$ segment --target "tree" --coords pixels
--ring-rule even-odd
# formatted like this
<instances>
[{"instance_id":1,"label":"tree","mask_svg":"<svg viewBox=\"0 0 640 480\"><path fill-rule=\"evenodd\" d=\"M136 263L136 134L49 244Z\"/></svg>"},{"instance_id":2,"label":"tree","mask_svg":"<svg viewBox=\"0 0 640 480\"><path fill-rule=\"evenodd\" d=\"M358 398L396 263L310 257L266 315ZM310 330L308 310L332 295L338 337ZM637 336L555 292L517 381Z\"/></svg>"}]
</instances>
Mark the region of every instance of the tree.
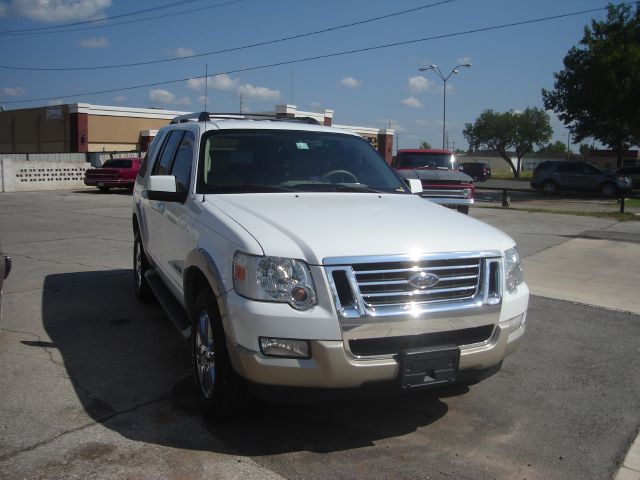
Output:
<instances>
[{"instance_id":1,"label":"tree","mask_svg":"<svg viewBox=\"0 0 640 480\"><path fill-rule=\"evenodd\" d=\"M579 149L580 154L584 156L588 156L592 149L590 145L585 143L581 143Z\"/></svg>"},{"instance_id":2,"label":"tree","mask_svg":"<svg viewBox=\"0 0 640 480\"><path fill-rule=\"evenodd\" d=\"M616 152L621 166L623 152L631 146L640 144L640 42L640 2L636 2L635 15L629 5L609 5L606 21L593 20L584 30L584 35L578 46L572 47L564 58L564 70L554 74L554 90L542 90L545 108L553 110L570 130L576 143L592 136Z\"/></svg>"},{"instance_id":3,"label":"tree","mask_svg":"<svg viewBox=\"0 0 640 480\"><path fill-rule=\"evenodd\" d=\"M422 149L432 149L432 147L430 143L426 141L422 141L419 148Z\"/></svg>"},{"instance_id":4,"label":"tree","mask_svg":"<svg viewBox=\"0 0 640 480\"><path fill-rule=\"evenodd\" d=\"M484 111L473 124L466 123L463 133L470 145L470 150L476 150L485 147L498 153L508 163L516 179L520 176L523 155L533 150L534 145L541 145L549 141L553 132L550 125L548 113L535 107L525 109L522 113L512 111L501 113L489 109ZM517 158L515 165L508 151L514 151Z\"/></svg>"},{"instance_id":5,"label":"tree","mask_svg":"<svg viewBox=\"0 0 640 480\"><path fill-rule=\"evenodd\" d=\"M564 142L558 140L554 143L550 143L543 147L538 150L538 153L567 153L567 148Z\"/></svg>"}]
</instances>

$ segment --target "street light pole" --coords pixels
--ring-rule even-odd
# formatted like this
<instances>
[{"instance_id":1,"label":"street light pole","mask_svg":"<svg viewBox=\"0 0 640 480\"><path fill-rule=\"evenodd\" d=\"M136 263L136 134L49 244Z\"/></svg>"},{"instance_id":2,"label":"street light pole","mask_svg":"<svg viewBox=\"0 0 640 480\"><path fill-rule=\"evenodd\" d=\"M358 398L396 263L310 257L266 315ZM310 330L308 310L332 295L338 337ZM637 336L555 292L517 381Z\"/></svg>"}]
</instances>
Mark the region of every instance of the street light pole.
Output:
<instances>
[{"instance_id":1,"label":"street light pole","mask_svg":"<svg viewBox=\"0 0 640 480\"><path fill-rule=\"evenodd\" d=\"M459 72L458 68L462 67L469 68L473 65L470 63L463 63L465 64L460 64L453 68L448 75L444 75L438 66L433 64L428 67L420 67L418 71L423 72L430 70L434 71L443 82L443 121L442 144L442 148L445 149L446 123L446 88L448 79L454 74L458 74Z\"/></svg>"}]
</instances>

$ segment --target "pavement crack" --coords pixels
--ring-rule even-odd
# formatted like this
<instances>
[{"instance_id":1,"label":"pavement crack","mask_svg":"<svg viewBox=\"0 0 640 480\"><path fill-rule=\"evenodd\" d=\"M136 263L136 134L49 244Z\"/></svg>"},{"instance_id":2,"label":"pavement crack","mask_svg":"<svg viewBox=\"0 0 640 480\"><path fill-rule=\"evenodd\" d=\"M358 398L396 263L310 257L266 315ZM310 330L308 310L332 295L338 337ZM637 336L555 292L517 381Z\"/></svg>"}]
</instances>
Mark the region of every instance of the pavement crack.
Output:
<instances>
[{"instance_id":1,"label":"pavement crack","mask_svg":"<svg viewBox=\"0 0 640 480\"><path fill-rule=\"evenodd\" d=\"M153 399L146 401L125 409L114 411L95 420L64 431L50 437L34 444L18 449L0 456L0 463L9 460L23 453L29 452L46 445L50 444L59 439L67 435L84 430L93 426L106 423L119 416L128 414L142 408L169 400L181 393L181 390L172 389L172 391L161 395Z\"/></svg>"}]
</instances>

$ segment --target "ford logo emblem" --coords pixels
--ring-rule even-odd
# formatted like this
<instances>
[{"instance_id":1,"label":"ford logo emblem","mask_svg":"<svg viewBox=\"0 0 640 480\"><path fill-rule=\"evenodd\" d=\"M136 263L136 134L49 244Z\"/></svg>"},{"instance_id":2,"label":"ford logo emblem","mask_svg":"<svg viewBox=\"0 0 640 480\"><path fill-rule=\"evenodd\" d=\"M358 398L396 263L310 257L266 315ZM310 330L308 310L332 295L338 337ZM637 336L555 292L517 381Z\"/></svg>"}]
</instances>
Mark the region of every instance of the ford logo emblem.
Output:
<instances>
[{"instance_id":1,"label":"ford logo emblem","mask_svg":"<svg viewBox=\"0 0 640 480\"><path fill-rule=\"evenodd\" d=\"M426 272L420 272L420 273L412 275L408 280L409 285L415 288L420 289L425 289L433 286L437 284L441 279L435 274Z\"/></svg>"}]
</instances>

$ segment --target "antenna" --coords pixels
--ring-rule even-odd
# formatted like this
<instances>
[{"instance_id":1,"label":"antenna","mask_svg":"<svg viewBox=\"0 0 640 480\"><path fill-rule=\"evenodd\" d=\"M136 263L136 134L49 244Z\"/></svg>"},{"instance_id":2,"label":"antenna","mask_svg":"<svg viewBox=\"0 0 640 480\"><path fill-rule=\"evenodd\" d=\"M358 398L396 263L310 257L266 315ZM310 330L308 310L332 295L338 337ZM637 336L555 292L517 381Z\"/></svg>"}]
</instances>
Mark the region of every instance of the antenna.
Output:
<instances>
[{"instance_id":1,"label":"antenna","mask_svg":"<svg viewBox=\"0 0 640 480\"><path fill-rule=\"evenodd\" d=\"M207 110L208 92L208 64L205 64L205 87L204 106L204 112L209 111Z\"/></svg>"}]
</instances>

